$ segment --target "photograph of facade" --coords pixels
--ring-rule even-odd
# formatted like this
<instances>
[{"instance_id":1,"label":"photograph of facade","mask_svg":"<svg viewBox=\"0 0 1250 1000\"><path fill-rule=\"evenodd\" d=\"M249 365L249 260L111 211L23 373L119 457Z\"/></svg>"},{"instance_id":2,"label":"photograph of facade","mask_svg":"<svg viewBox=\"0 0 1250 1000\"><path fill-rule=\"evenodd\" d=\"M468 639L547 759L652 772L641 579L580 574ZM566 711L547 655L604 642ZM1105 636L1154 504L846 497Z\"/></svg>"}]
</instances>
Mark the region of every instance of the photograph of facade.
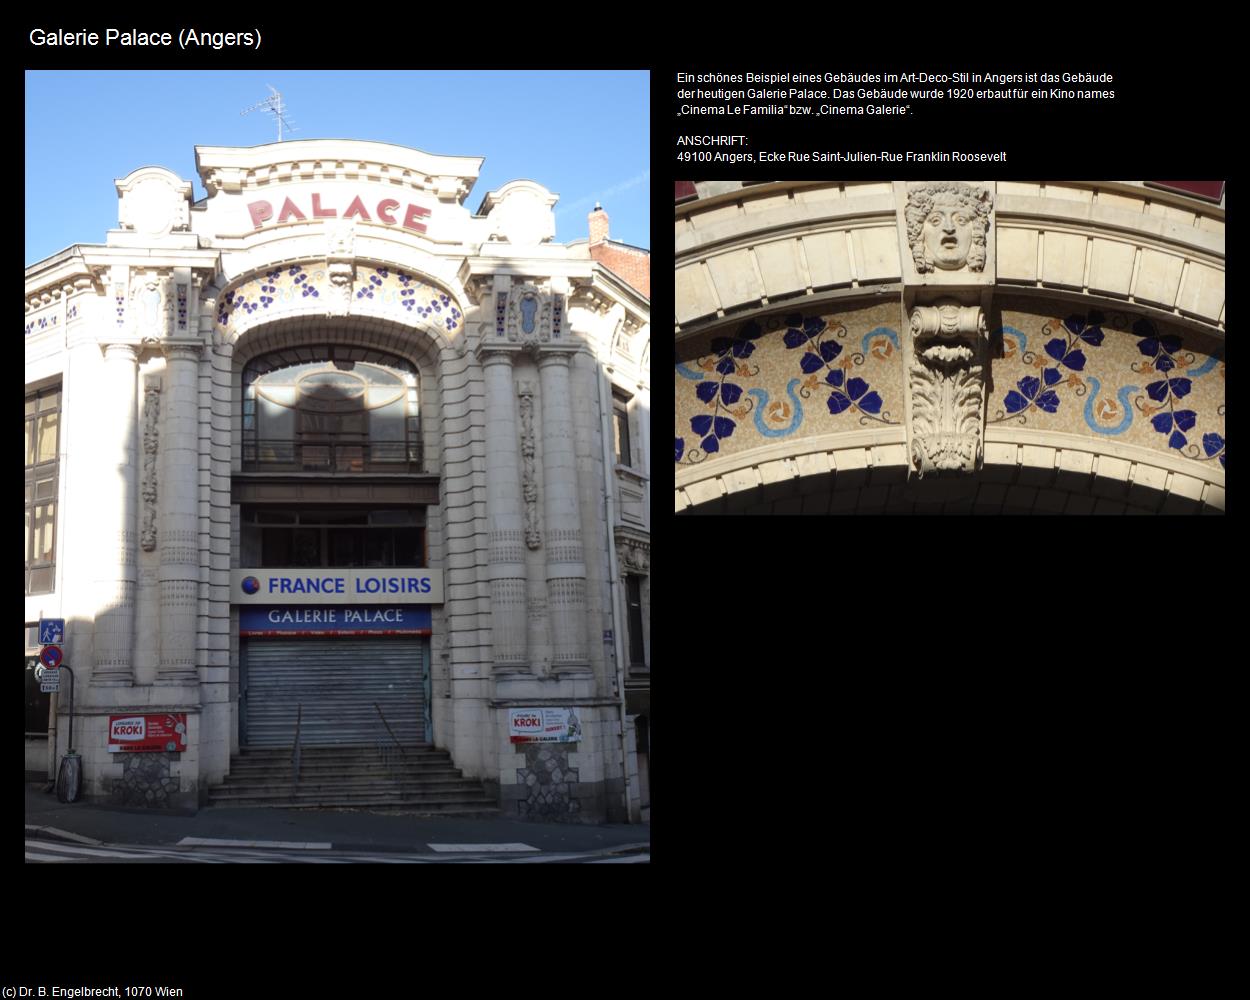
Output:
<instances>
[{"instance_id":1,"label":"photograph of facade","mask_svg":"<svg viewBox=\"0 0 1250 1000\"><path fill-rule=\"evenodd\" d=\"M590 211L583 239L554 243L556 195L534 180L515 180L469 200L483 160L361 140L299 140L248 147L196 146L194 162L208 197L194 202L191 182L163 167L143 166L116 180L119 224L102 243L79 243L25 270L27 773L48 773L68 750L67 682L47 696L34 678L40 618L65 619L64 654L75 684L73 748L81 755L84 799L130 806L195 808L251 794L239 765L252 752L319 754L417 746L439 755L469 804L497 806L503 816L572 821L637 820L648 803L650 604L649 253L610 239L608 210ZM555 717L568 725L559 742L518 742L516 727ZM126 740L170 737L164 752L127 753ZM455 810L455 794L420 801Z\"/></svg>"},{"instance_id":2,"label":"photograph of facade","mask_svg":"<svg viewBox=\"0 0 1250 1000\"><path fill-rule=\"evenodd\" d=\"M676 193L675 510L688 513L1223 513L1225 466L1225 214L1222 182L942 181L903 182L678 183Z\"/></svg>"}]
</instances>

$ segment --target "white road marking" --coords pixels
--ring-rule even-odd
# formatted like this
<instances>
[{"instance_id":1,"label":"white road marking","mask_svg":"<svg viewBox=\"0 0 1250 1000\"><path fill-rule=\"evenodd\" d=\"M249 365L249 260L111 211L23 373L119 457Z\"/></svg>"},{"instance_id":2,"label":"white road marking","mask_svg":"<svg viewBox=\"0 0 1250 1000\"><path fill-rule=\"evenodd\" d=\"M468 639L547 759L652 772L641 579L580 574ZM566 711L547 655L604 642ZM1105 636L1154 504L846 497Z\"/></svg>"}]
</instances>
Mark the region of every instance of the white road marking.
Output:
<instances>
[{"instance_id":1,"label":"white road marking","mask_svg":"<svg viewBox=\"0 0 1250 1000\"><path fill-rule=\"evenodd\" d=\"M539 849L525 844L517 843L508 843L506 844L427 844L431 849L437 852L455 852L472 853L505 852L538 851Z\"/></svg>"},{"instance_id":2,"label":"white road marking","mask_svg":"<svg viewBox=\"0 0 1250 1000\"><path fill-rule=\"evenodd\" d=\"M609 863L631 863L650 862L649 854L642 855L604 859L597 861L587 862L596 864Z\"/></svg>"},{"instance_id":3,"label":"white road marking","mask_svg":"<svg viewBox=\"0 0 1250 1000\"><path fill-rule=\"evenodd\" d=\"M187 837L178 842L178 846L238 847L245 848L263 848L307 850L331 850L333 845L328 843L249 841L199 838Z\"/></svg>"},{"instance_id":4,"label":"white road marking","mask_svg":"<svg viewBox=\"0 0 1250 1000\"><path fill-rule=\"evenodd\" d=\"M50 827L26 825L25 829L28 834L40 833L69 840L76 843L94 846L99 846L103 843L98 840Z\"/></svg>"},{"instance_id":5,"label":"white road marking","mask_svg":"<svg viewBox=\"0 0 1250 1000\"><path fill-rule=\"evenodd\" d=\"M48 842L38 842L26 841L26 846L72 855L80 855L104 857L133 857L133 854L117 851L100 850L61 844L56 844Z\"/></svg>"},{"instance_id":6,"label":"white road marking","mask_svg":"<svg viewBox=\"0 0 1250 1000\"><path fill-rule=\"evenodd\" d=\"M493 859L487 860L483 859L483 863L542 863L567 860L583 857L583 855L569 853L571 854L544 854L536 856L521 857L497 861Z\"/></svg>"}]
</instances>

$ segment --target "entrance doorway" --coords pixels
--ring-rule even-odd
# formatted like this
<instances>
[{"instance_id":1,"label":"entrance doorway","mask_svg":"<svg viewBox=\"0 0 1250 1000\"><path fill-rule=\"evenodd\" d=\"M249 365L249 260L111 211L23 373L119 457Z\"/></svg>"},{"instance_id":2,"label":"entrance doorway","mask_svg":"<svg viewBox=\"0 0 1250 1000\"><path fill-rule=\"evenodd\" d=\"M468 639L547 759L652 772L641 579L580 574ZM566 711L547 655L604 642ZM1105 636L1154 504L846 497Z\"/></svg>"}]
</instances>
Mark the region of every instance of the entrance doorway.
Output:
<instances>
[{"instance_id":1,"label":"entrance doorway","mask_svg":"<svg viewBox=\"0 0 1250 1000\"><path fill-rule=\"evenodd\" d=\"M252 638L241 640L242 688L240 702L241 744L250 747L292 746L299 712L301 746L373 746L392 743L390 732L404 747L433 743L429 711L430 661L428 638L369 637L319 638Z\"/></svg>"}]
</instances>

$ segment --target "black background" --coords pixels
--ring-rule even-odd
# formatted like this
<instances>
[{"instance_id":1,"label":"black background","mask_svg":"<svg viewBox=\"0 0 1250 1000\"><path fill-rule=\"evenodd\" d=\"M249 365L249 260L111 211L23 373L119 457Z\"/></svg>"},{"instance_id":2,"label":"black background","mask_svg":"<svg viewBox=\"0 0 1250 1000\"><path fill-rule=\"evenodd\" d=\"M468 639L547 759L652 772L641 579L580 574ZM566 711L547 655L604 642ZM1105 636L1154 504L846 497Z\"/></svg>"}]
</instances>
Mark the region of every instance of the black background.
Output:
<instances>
[{"instance_id":1,"label":"black background","mask_svg":"<svg viewBox=\"0 0 1250 1000\"><path fill-rule=\"evenodd\" d=\"M1233 735L1241 729L1225 636L1233 584L1223 518L1108 520L671 518L666 454L667 382L653 392L653 457L652 671L661 715L653 790L656 865L622 877L609 904L582 869L542 866L543 899L569 902L581 951L618 959L631 981L643 964L696 944L695 926L724 928L726 941L770 912L801 913L818 897L838 924L861 919L889 938L896 918L985 892L988 922L1062 884L1077 896L1106 889L1109 906L1220 878L1222 831L1231 827ZM1058 30L1045 35L1048 10L995 8L907 17L896 11L756 7L737 15L718 8L582 11L545 33L514 30L467 9L445 32L449 44L418 47L368 14L262 20L262 54L130 51L126 56L20 47L28 68L277 68L652 67L654 219L667 222L672 179L787 179L810 175L795 168L686 169L672 161L672 136L697 128L736 132L796 127L790 120L672 119L674 73L718 71L1112 71L1115 104L951 104L904 118L824 118L794 148L965 148L1008 149L1009 163L957 170L989 179L1227 178L1244 119L1243 83L1219 45L1232 31L1214 12L1124 13L1110 30L1096 28L1087 11L1054 11ZM93 893L159 881L205 911L187 919L182 935L204 925L204 947L159 957L208 983L226 981L245 935L270 956L264 972L239 972L239 983L306 984L331 979L370 986L421 981L422 970L405 967L416 931L384 918L396 891L365 871L297 883L289 865L271 885L240 885L241 868L209 871L226 882L214 917L205 866L96 868ZM528 918L498 885L526 868L425 868L415 895L443 916L441 931L421 925L423 951L454 927L450 899L464 907L463 938L487 943L510 916L523 942ZM671 308L671 248L662 225L653 251L656 328L662 342ZM39 895L58 900L71 890L62 865L59 883L42 865ZM895 179L899 173L841 164L838 177ZM222 31L262 15L194 17ZM465 114L534 114L500 96L499 106ZM94 908L80 907L97 942L109 940ZM941 175L945 167L907 167L906 178ZM321 934L334 944L319 958L307 946ZM590 143L611 121L581 122ZM1073 904L1063 918L1076 924L1095 919ZM823 133L833 121L841 137L831 145ZM485 950L511 956L502 941Z\"/></svg>"}]
</instances>

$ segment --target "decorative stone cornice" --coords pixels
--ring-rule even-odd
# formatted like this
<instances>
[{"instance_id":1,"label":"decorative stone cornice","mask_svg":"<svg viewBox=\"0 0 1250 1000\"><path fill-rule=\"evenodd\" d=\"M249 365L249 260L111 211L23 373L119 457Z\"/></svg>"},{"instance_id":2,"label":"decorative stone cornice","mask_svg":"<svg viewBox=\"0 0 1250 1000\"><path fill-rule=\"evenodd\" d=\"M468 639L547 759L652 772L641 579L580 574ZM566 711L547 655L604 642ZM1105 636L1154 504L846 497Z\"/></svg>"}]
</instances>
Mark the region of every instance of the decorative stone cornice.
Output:
<instances>
[{"instance_id":1,"label":"decorative stone cornice","mask_svg":"<svg viewBox=\"0 0 1250 1000\"><path fill-rule=\"evenodd\" d=\"M650 559L651 545L649 537L642 537L634 533L626 534L617 528L615 540L620 571L622 576L628 573L646 575L650 573Z\"/></svg>"},{"instance_id":2,"label":"decorative stone cornice","mask_svg":"<svg viewBox=\"0 0 1250 1000\"><path fill-rule=\"evenodd\" d=\"M80 293L88 291L102 292L102 285L90 277L83 276L71 282L66 282L44 288L38 294L28 295L24 303L24 311L27 313L41 309L53 303Z\"/></svg>"},{"instance_id":3,"label":"decorative stone cornice","mask_svg":"<svg viewBox=\"0 0 1250 1000\"><path fill-rule=\"evenodd\" d=\"M249 191L276 183L348 179L390 183L400 188L432 193L441 201L460 204L466 199L479 174L484 157L443 156L386 143L357 140L296 140L251 147L196 146L196 167L208 193Z\"/></svg>"}]
</instances>

